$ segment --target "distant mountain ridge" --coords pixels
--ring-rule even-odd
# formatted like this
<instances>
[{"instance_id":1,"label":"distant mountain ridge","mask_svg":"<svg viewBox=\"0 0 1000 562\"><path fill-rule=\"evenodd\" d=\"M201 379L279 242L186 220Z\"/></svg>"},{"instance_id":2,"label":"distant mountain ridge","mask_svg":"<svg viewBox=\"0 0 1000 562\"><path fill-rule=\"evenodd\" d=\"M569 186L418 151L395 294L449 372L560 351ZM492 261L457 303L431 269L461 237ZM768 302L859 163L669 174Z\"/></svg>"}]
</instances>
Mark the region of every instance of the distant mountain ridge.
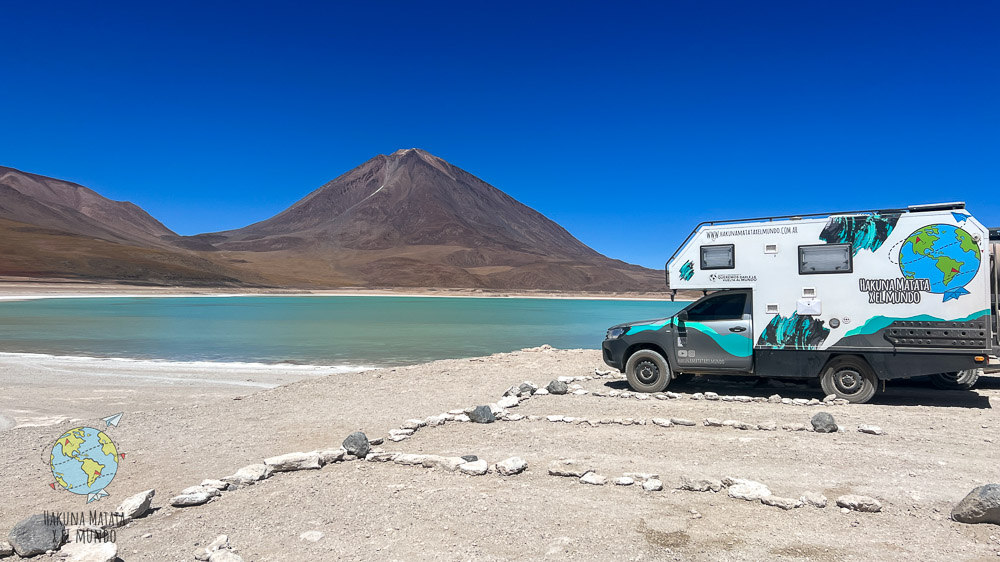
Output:
<instances>
[{"instance_id":1,"label":"distant mountain ridge","mask_svg":"<svg viewBox=\"0 0 1000 562\"><path fill-rule=\"evenodd\" d=\"M561 226L466 171L420 149L407 149L375 157L325 184L275 216L239 229L180 237L132 203L111 201L80 185L0 167L0 218L117 244L157 250L157 260L170 255L199 271L197 277L223 276L228 282L297 287L455 287L512 290L622 291L664 291L662 273L607 258L579 241Z\"/></svg>"}]
</instances>

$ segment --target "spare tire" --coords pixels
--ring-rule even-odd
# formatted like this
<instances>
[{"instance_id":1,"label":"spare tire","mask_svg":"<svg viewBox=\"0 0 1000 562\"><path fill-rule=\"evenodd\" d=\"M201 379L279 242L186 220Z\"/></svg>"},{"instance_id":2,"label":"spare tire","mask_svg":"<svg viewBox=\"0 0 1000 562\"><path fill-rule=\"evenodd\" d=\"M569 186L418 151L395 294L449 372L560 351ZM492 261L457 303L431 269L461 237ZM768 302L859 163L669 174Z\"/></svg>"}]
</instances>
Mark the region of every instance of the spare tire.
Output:
<instances>
[{"instance_id":1,"label":"spare tire","mask_svg":"<svg viewBox=\"0 0 1000 562\"><path fill-rule=\"evenodd\" d=\"M969 369L961 371L936 374L930 376L931 381L934 386L941 389L950 390L969 390L973 388L983 371L982 369Z\"/></svg>"}]
</instances>

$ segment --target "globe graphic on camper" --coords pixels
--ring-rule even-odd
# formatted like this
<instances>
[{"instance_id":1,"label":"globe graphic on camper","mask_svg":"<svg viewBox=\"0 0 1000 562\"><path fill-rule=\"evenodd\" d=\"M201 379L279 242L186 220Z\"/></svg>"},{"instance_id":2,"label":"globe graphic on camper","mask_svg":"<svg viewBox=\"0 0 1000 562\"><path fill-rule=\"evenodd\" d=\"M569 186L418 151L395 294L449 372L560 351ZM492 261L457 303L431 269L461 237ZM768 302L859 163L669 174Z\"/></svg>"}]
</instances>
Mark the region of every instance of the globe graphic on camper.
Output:
<instances>
[{"instance_id":1,"label":"globe graphic on camper","mask_svg":"<svg viewBox=\"0 0 1000 562\"><path fill-rule=\"evenodd\" d=\"M903 276L910 279L928 279L930 284L930 292L944 295L944 302L969 293L964 287L974 278L979 269L981 261L981 250L978 243L969 232L959 227L945 224L934 224L920 228L908 236L902 244L899 251L899 266Z\"/></svg>"},{"instance_id":2,"label":"globe graphic on camper","mask_svg":"<svg viewBox=\"0 0 1000 562\"><path fill-rule=\"evenodd\" d=\"M66 432L52 445L49 462L52 472L58 486L73 493L84 495L98 493L111 483L117 472L119 454L116 446L104 432L90 427L77 427Z\"/></svg>"}]
</instances>

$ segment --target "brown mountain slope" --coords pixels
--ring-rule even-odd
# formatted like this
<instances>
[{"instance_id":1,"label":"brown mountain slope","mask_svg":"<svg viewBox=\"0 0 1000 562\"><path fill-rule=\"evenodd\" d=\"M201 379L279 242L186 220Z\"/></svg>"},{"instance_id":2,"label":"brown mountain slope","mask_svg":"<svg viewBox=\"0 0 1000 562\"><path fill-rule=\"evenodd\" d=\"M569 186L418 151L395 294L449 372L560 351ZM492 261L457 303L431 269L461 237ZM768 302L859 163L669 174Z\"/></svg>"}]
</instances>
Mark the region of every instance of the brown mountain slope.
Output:
<instances>
[{"instance_id":1,"label":"brown mountain slope","mask_svg":"<svg viewBox=\"0 0 1000 562\"><path fill-rule=\"evenodd\" d=\"M226 257L246 260L250 269L291 284L329 284L333 278L348 279L360 286L420 286L571 290L628 291L665 290L661 273L604 257L569 234L565 229L482 180L424 151L413 148L379 156L329 182L274 217L236 230L196 236L224 251Z\"/></svg>"},{"instance_id":2,"label":"brown mountain slope","mask_svg":"<svg viewBox=\"0 0 1000 562\"><path fill-rule=\"evenodd\" d=\"M129 202L112 201L81 185L0 166L0 218L38 225L76 234L144 246L164 246L168 244L166 240L178 236L136 205Z\"/></svg>"}]
</instances>

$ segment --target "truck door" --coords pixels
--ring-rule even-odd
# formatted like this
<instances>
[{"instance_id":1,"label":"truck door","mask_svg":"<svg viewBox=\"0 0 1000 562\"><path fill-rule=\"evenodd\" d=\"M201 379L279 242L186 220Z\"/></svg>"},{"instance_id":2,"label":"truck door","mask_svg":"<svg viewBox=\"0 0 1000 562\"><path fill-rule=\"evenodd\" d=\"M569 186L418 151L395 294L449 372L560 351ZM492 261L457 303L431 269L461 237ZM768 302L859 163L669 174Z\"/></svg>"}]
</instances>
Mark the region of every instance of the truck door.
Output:
<instances>
[{"instance_id":1,"label":"truck door","mask_svg":"<svg viewBox=\"0 0 1000 562\"><path fill-rule=\"evenodd\" d=\"M676 357L679 370L693 372L730 371L752 373L752 340L751 301L749 291L726 291L710 295L694 303L678 314Z\"/></svg>"}]
</instances>

